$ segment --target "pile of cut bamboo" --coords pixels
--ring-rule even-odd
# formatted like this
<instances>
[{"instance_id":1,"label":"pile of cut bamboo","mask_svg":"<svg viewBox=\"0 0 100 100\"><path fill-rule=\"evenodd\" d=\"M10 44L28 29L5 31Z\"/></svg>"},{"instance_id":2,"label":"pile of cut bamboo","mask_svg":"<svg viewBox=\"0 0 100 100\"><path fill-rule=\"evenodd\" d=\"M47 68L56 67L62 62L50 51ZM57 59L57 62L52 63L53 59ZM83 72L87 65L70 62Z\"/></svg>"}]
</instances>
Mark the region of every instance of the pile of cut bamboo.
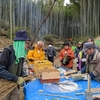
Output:
<instances>
[{"instance_id":1,"label":"pile of cut bamboo","mask_svg":"<svg viewBox=\"0 0 100 100\"><path fill-rule=\"evenodd\" d=\"M16 86L17 88L17 83L3 79L0 78L0 100L3 100Z\"/></svg>"}]
</instances>

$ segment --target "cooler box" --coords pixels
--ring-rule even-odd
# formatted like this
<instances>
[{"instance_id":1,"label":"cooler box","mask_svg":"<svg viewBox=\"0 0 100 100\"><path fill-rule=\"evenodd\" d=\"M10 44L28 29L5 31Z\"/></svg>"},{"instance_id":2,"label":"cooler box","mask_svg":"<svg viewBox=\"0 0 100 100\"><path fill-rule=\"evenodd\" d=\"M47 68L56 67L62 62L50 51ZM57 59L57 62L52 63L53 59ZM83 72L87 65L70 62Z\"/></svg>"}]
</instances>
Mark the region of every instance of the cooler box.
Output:
<instances>
[{"instance_id":1,"label":"cooler box","mask_svg":"<svg viewBox=\"0 0 100 100\"><path fill-rule=\"evenodd\" d=\"M53 67L51 62L47 60L37 60L39 61L34 61L34 72L36 77L39 78L40 78L41 74L41 71L44 69L52 69Z\"/></svg>"}]
</instances>

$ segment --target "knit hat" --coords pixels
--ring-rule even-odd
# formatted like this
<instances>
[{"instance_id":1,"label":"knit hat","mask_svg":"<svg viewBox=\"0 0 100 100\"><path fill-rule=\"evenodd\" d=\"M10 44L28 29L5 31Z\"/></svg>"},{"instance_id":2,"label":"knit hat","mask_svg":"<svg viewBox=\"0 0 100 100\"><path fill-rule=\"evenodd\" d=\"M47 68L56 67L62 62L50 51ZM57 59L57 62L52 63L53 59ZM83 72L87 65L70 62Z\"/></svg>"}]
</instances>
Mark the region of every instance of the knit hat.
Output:
<instances>
[{"instance_id":1,"label":"knit hat","mask_svg":"<svg viewBox=\"0 0 100 100\"><path fill-rule=\"evenodd\" d=\"M20 31L16 32L16 38L15 36L14 41L25 41L30 40L28 36L26 31L24 30L18 30Z\"/></svg>"}]
</instances>

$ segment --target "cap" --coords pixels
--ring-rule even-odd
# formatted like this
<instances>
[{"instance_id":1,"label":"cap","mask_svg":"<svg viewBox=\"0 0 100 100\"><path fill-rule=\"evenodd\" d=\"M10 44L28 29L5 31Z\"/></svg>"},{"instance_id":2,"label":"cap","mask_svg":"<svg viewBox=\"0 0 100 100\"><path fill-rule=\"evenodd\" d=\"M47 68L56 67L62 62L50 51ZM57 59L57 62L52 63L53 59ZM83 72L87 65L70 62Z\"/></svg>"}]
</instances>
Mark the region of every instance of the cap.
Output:
<instances>
[{"instance_id":1,"label":"cap","mask_svg":"<svg viewBox=\"0 0 100 100\"><path fill-rule=\"evenodd\" d=\"M86 52L88 49L93 48L94 48L93 44L91 42L88 42L84 43L83 47L82 52Z\"/></svg>"}]
</instances>

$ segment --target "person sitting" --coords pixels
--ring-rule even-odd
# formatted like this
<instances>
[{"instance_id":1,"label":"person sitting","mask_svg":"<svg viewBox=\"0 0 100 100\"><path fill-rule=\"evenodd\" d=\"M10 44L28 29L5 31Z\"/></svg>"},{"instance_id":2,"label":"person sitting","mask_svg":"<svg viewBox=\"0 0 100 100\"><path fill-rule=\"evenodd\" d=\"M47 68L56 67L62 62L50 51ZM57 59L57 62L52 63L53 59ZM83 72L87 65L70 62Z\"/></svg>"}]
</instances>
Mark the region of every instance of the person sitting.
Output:
<instances>
[{"instance_id":1,"label":"person sitting","mask_svg":"<svg viewBox=\"0 0 100 100\"><path fill-rule=\"evenodd\" d=\"M96 50L94 46L91 42L88 42L84 43L82 51L86 53L86 66L83 67L81 71L81 73L88 73L91 77L91 79L94 79L100 82L100 53L97 49Z\"/></svg>"},{"instance_id":2,"label":"person sitting","mask_svg":"<svg viewBox=\"0 0 100 100\"><path fill-rule=\"evenodd\" d=\"M39 60L44 60L45 59L45 55L43 50L44 42L42 41L38 41L35 45L33 50L29 50L27 56L28 62L29 60L29 65L32 64L34 64L34 61Z\"/></svg>"},{"instance_id":3,"label":"person sitting","mask_svg":"<svg viewBox=\"0 0 100 100\"><path fill-rule=\"evenodd\" d=\"M74 52L71 48L68 42L64 42L63 46L65 47L60 51L59 58L61 62L62 66L64 66L66 68L71 69L73 66L73 60L75 57Z\"/></svg>"}]
</instances>

